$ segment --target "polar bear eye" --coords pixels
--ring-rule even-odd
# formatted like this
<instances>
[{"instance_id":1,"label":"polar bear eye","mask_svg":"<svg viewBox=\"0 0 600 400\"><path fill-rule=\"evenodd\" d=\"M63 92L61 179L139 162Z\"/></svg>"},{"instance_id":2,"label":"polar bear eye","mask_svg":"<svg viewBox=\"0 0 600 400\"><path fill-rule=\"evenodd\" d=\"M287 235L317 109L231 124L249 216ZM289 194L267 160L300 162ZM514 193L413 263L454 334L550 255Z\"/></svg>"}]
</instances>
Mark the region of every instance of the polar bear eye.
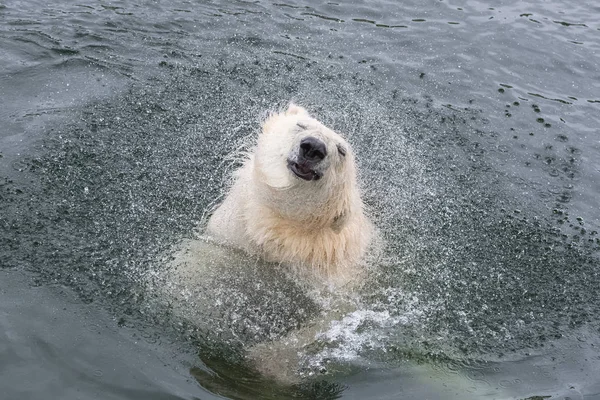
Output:
<instances>
[{"instance_id":1,"label":"polar bear eye","mask_svg":"<svg viewBox=\"0 0 600 400\"><path fill-rule=\"evenodd\" d=\"M346 150L341 144L337 144L337 148L340 155L342 156L346 156Z\"/></svg>"},{"instance_id":2,"label":"polar bear eye","mask_svg":"<svg viewBox=\"0 0 600 400\"><path fill-rule=\"evenodd\" d=\"M304 124L300 123L297 123L297 126L302 129L305 130L309 127L308 126Z\"/></svg>"}]
</instances>

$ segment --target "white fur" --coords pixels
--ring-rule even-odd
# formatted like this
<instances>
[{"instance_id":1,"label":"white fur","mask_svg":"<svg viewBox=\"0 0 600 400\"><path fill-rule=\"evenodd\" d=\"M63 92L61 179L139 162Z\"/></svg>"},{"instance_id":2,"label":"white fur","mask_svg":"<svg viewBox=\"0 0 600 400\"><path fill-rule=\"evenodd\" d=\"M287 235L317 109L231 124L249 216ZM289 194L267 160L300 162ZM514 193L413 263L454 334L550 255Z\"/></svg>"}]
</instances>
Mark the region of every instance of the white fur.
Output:
<instances>
[{"instance_id":1,"label":"white fur","mask_svg":"<svg viewBox=\"0 0 600 400\"><path fill-rule=\"evenodd\" d=\"M324 279L331 283L345 281L354 276L373 237L373 226L365 214L358 185L354 156L351 147L342 137L312 117L304 108L291 104L284 112L271 114L264 122L254 150L249 154L244 164L235 174L235 181L226 198L210 218L207 229L209 235L229 245L260 256L269 261L280 262L291 266L305 275ZM326 144L327 156L318 166L323 175L320 180L304 181L288 170L288 159L295 159L298 155L300 141L307 136L318 138ZM338 151L338 144L345 152L345 156Z\"/></svg>"}]
</instances>

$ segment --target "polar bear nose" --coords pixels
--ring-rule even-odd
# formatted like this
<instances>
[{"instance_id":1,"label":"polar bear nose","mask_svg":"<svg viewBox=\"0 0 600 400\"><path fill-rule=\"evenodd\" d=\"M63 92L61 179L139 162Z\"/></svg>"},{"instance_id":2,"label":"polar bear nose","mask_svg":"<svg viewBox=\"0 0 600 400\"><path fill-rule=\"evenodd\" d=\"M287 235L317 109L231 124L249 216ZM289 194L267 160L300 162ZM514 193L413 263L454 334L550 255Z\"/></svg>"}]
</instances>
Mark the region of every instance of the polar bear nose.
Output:
<instances>
[{"instance_id":1,"label":"polar bear nose","mask_svg":"<svg viewBox=\"0 0 600 400\"><path fill-rule=\"evenodd\" d=\"M327 153L326 146L324 142L314 137L309 136L301 140L300 145L300 158L304 158L305 160L314 162L318 162L322 160L326 157Z\"/></svg>"}]
</instances>

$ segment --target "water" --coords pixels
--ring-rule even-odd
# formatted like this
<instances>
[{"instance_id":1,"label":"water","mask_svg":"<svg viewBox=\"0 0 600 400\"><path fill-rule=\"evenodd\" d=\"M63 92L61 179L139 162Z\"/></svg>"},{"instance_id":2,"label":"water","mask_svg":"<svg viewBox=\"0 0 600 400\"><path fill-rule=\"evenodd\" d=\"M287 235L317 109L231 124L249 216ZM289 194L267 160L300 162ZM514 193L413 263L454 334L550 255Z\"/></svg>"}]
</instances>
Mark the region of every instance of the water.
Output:
<instances>
[{"instance_id":1,"label":"water","mask_svg":"<svg viewBox=\"0 0 600 400\"><path fill-rule=\"evenodd\" d=\"M600 7L591 1L574 3L504 1L490 6L479 2L327 3L321 4L244 2L56 3L8 1L0 4L1 92L0 173L1 344L0 385L8 398L236 398L453 398L518 399L534 397L600 399L600 351L598 244L600 183L599 86ZM219 315L200 328L181 320L144 289L147 275L164 267L178 242L193 237L205 211L221 194L232 166L226 158L248 135L256 133L261 114L292 99L306 106L322 120L348 137L358 156L366 200L388 246L357 301L357 309L323 329L315 346L301 355L308 372L325 365L327 372L289 386L267 380L240 362L238 342L221 337L228 321ZM285 332L298 324L284 293L275 300L263 292L252 301L279 306L260 324L253 314L230 319L236 328L262 337ZM234 287L228 294L232 311L243 308L243 290ZM307 318L314 315L313 305L306 303Z\"/></svg>"}]
</instances>

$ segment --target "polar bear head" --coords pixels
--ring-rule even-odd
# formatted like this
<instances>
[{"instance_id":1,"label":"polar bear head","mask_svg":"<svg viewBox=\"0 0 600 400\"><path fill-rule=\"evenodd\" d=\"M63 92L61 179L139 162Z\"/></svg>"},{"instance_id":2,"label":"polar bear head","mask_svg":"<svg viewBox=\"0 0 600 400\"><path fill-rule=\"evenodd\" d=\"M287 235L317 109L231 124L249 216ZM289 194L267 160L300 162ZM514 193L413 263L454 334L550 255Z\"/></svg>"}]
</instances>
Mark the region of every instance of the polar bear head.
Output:
<instances>
[{"instance_id":1,"label":"polar bear head","mask_svg":"<svg viewBox=\"0 0 600 400\"><path fill-rule=\"evenodd\" d=\"M353 151L346 140L311 116L304 108L291 104L283 111L270 114L264 122L255 147L249 152L244 163L235 173L235 179L223 203L215 210L208 223L207 234L226 244L260 256L267 260L292 266L301 275L307 274L330 282L346 282L356 277L357 269L369 247L375 232L373 225L365 212L359 189Z\"/></svg>"},{"instance_id":2,"label":"polar bear head","mask_svg":"<svg viewBox=\"0 0 600 400\"><path fill-rule=\"evenodd\" d=\"M285 111L269 115L263 125L254 154L254 167L255 181L262 183L264 200L280 211L284 217L300 220L311 219L321 221L328 220L323 214L327 214L337 221L344 217L360 199L357 191L355 162L351 147L344 138L315 119L303 108L291 103Z\"/></svg>"}]
</instances>

